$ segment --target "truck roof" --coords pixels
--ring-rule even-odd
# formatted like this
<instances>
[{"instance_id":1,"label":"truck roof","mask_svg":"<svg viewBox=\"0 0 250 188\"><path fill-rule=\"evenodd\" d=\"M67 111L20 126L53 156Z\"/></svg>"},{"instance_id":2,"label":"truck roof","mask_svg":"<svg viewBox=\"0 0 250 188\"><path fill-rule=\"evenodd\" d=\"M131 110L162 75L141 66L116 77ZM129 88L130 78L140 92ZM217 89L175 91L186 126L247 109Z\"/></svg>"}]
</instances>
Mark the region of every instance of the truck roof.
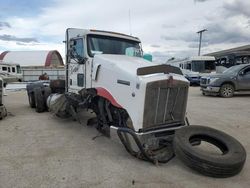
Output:
<instances>
[{"instance_id":1,"label":"truck roof","mask_svg":"<svg viewBox=\"0 0 250 188\"><path fill-rule=\"evenodd\" d=\"M194 56L190 57L190 60L193 61L205 60L210 61L208 60L213 61L215 60L215 57L213 56Z\"/></svg>"},{"instance_id":2,"label":"truck roof","mask_svg":"<svg viewBox=\"0 0 250 188\"><path fill-rule=\"evenodd\" d=\"M78 34L79 32L80 31L82 35L94 34L98 35L102 35L114 37L121 38L129 40L132 40L137 42L141 42L139 38L137 37L125 34L111 31L100 30L92 29L83 29L71 28L66 29L70 32L71 31L75 32L74 31L74 30L77 31Z\"/></svg>"}]
</instances>

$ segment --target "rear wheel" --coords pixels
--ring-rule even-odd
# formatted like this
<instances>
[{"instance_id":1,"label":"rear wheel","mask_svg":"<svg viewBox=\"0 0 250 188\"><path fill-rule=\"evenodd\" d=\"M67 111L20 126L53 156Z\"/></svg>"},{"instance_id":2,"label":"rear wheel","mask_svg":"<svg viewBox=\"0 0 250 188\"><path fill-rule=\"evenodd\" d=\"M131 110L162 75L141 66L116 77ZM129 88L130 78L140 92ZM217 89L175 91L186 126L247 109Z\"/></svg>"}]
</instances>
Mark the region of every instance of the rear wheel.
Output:
<instances>
[{"instance_id":1,"label":"rear wheel","mask_svg":"<svg viewBox=\"0 0 250 188\"><path fill-rule=\"evenodd\" d=\"M31 108L35 108L36 106L35 101L35 97L33 92L28 94L29 104Z\"/></svg>"},{"instance_id":2,"label":"rear wheel","mask_svg":"<svg viewBox=\"0 0 250 188\"><path fill-rule=\"evenodd\" d=\"M44 97L42 93L42 89L39 87L40 88L36 88L34 89L35 103L36 112L41 113L39 112L44 112L45 110L45 108Z\"/></svg>"},{"instance_id":3,"label":"rear wheel","mask_svg":"<svg viewBox=\"0 0 250 188\"><path fill-rule=\"evenodd\" d=\"M223 97L227 98L232 97L233 97L234 93L234 86L231 84L225 84L221 86L220 91L220 96Z\"/></svg>"},{"instance_id":4,"label":"rear wheel","mask_svg":"<svg viewBox=\"0 0 250 188\"><path fill-rule=\"evenodd\" d=\"M45 87L44 90L43 99L44 97L44 104L46 108L46 110L48 110L47 101L47 99L51 93L51 88L49 87Z\"/></svg>"}]
</instances>

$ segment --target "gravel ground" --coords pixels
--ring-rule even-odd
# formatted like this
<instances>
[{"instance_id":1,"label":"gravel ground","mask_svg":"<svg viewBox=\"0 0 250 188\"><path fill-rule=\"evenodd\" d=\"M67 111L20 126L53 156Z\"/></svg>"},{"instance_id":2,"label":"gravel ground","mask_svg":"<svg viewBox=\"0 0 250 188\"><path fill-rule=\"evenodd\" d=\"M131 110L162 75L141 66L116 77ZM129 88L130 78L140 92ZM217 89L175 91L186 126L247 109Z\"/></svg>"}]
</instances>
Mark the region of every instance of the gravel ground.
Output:
<instances>
[{"instance_id":1,"label":"gravel ground","mask_svg":"<svg viewBox=\"0 0 250 188\"><path fill-rule=\"evenodd\" d=\"M98 133L94 128L85 126L86 121L81 124L75 121L59 119L49 113L36 113L33 109L29 108L26 93L25 91L9 92L7 96L3 98L6 100L6 106L9 112L9 116L0 122L0 188L25 187L35 188L46 187L74 188L87 187L156 187L181 188L185 187L196 188L214 187L239 188L248 188L250 185L250 164L247 158L244 168L241 173L233 177L224 179L218 179L203 176L185 167L176 157L168 163L157 166L134 158L128 154L120 143L102 136L92 140ZM241 95L228 99L216 97L206 97L201 95L198 87L190 87L188 106L188 116L191 124L209 126L224 131L239 140L244 146L249 157L250 145L250 95ZM89 115L85 114L82 119L86 119Z\"/></svg>"}]
</instances>

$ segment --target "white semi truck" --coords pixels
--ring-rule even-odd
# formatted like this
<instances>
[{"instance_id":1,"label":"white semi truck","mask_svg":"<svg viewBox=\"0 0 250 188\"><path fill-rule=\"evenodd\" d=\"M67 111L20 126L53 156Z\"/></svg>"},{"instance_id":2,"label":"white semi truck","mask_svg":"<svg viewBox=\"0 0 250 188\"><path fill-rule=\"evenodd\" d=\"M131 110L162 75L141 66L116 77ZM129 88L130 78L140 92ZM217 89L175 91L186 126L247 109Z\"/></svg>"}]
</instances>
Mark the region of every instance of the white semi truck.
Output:
<instances>
[{"instance_id":1,"label":"white semi truck","mask_svg":"<svg viewBox=\"0 0 250 188\"><path fill-rule=\"evenodd\" d=\"M211 168L207 168L205 158L202 163L193 163L201 156L189 157L197 153L192 151L192 146L198 144L204 139L209 140L219 146L223 144L221 133L214 129L189 126L186 117L186 112L189 84L188 80L183 76L181 70L177 67L164 64L160 65L143 59L141 43L138 38L118 33L96 30L70 29L66 29L66 63L65 67L66 75L66 80L52 80L48 88L44 83L36 83L27 86L27 90L30 106L36 109L37 112L42 112L46 110L52 111L59 117L72 115L74 119L78 119L78 109L90 109L96 114L96 118L88 121L89 124L95 124L97 130L109 137L111 133L115 131L128 152L135 157L155 163L161 163L168 162L176 153L191 167L200 172L207 175L225 177L233 175L239 172L243 166L245 158L244 148L237 142L237 151L242 154L240 159L229 165L224 168L218 167L218 158L214 163L208 160L207 163L212 163ZM181 150L185 145L180 137L185 137L191 148L188 153ZM220 174L213 172L214 168L220 168ZM236 172L234 164L240 160L240 164L237 168ZM193 132L198 129L198 133L192 138ZM216 136L209 137L215 130ZM175 136L174 149L172 142ZM176 135L177 130L182 130ZM202 137L205 133L207 137ZM226 161L221 159L222 163ZM203 131L202 135L199 131Z\"/></svg>"}]
</instances>

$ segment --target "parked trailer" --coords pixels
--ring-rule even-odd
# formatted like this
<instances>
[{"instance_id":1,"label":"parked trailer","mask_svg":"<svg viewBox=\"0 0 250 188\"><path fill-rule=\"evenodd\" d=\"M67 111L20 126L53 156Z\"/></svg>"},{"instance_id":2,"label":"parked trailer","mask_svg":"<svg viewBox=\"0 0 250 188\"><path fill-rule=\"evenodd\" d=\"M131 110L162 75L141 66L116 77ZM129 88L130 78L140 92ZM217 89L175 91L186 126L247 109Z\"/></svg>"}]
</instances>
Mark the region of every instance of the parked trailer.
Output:
<instances>
[{"instance_id":1,"label":"parked trailer","mask_svg":"<svg viewBox=\"0 0 250 188\"><path fill-rule=\"evenodd\" d=\"M0 76L4 79L4 83L15 82L21 82L23 79L20 66L19 64L14 64L1 61L0 62Z\"/></svg>"},{"instance_id":2,"label":"parked trailer","mask_svg":"<svg viewBox=\"0 0 250 188\"><path fill-rule=\"evenodd\" d=\"M167 65L160 65L143 59L141 43L138 38L118 33L104 31L75 29L67 29L65 42L66 46L66 67L65 65L66 76L65 80L52 80L49 85L46 83L35 83L27 86L27 90L30 106L38 112L42 112L47 110L51 111L59 117L67 117L72 116L74 120L79 120L79 115L78 110L83 109L92 111L96 114L96 118L88 120L88 125L93 125L104 135L110 137L112 132L116 133L127 151L132 155L137 158L151 162L155 164L168 162L176 155L187 165L193 169L205 175L216 177L227 177L232 176L240 172L244 164L246 157L246 153L242 145L232 137L220 131L211 128L199 126L189 126L186 116L186 109L189 84L178 67ZM204 152L197 150L194 146L199 145L202 141L207 141L216 146L222 151L223 155L217 155ZM128 49L134 48L137 53L131 53L127 54ZM135 54L136 56L127 56L130 54Z\"/></svg>"},{"instance_id":3,"label":"parked trailer","mask_svg":"<svg viewBox=\"0 0 250 188\"><path fill-rule=\"evenodd\" d=\"M167 64L178 67L182 70L182 72L186 78L190 81L190 85L197 84L195 85L199 85L201 76L202 76L209 73L214 73L216 72L215 57L211 56L195 56L191 57L179 60L171 60L166 63Z\"/></svg>"}]
</instances>

